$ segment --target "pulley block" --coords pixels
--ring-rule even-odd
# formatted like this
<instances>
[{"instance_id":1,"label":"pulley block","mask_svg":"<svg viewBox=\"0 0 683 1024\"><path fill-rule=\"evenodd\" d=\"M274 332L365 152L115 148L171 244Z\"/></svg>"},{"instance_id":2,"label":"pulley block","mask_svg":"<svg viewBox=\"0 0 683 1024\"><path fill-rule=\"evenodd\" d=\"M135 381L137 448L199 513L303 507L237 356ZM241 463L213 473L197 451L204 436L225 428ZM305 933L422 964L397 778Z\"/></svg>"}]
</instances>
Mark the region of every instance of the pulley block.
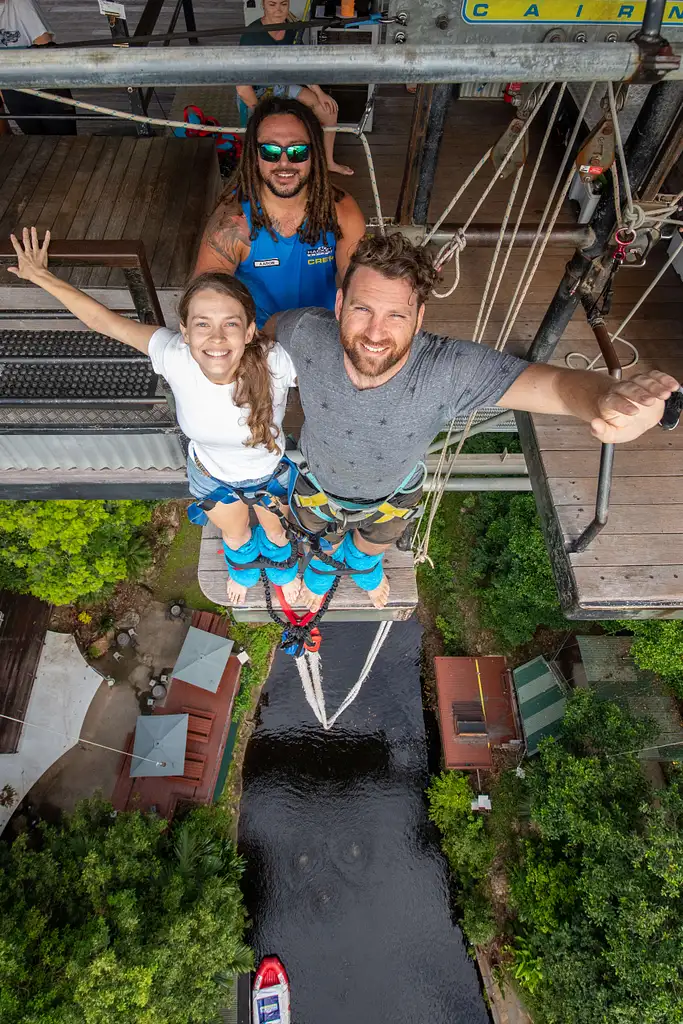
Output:
<instances>
[{"instance_id":1,"label":"pulley block","mask_svg":"<svg viewBox=\"0 0 683 1024\"><path fill-rule=\"evenodd\" d=\"M589 183L610 169L615 159L615 140L614 125L609 115L602 118L588 136L577 155L576 162L577 171L584 182Z\"/></svg>"}]
</instances>

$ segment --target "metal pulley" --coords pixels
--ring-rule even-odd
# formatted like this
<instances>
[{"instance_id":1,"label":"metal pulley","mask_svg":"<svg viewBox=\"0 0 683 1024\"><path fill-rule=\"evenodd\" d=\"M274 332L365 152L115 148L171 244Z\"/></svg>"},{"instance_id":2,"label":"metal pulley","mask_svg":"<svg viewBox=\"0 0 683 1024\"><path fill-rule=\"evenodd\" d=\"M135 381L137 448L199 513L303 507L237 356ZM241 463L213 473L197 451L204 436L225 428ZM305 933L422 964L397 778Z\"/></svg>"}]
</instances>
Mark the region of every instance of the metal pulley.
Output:
<instances>
[{"instance_id":1,"label":"metal pulley","mask_svg":"<svg viewBox=\"0 0 683 1024\"><path fill-rule=\"evenodd\" d=\"M515 90L514 100L508 100L517 106L518 112L494 147L492 152L491 159L497 171L505 159L516 144L524 126L543 94L543 88L533 84L526 84L519 90ZM503 171L501 178L505 178L518 170L526 161L528 154L528 136L526 133L522 141L515 150L514 154Z\"/></svg>"},{"instance_id":2,"label":"metal pulley","mask_svg":"<svg viewBox=\"0 0 683 1024\"><path fill-rule=\"evenodd\" d=\"M589 183L610 169L616 157L614 125L610 114L605 114L591 132L583 144L576 158L576 168L583 182Z\"/></svg>"}]
</instances>

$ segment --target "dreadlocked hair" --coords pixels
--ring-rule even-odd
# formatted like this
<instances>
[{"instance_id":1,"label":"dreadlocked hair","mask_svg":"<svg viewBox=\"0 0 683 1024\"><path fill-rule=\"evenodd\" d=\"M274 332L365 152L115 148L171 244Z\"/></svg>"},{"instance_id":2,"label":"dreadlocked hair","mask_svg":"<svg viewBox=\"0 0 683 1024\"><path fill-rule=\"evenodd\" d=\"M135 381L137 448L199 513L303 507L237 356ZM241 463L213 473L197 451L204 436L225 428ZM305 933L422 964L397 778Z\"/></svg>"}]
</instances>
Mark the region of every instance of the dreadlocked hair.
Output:
<instances>
[{"instance_id":1,"label":"dreadlocked hair","mask_svg":"<svg viewBox=\"0 0 683 1024\"><path fill-rule=\"evenodd\" d=\"M258 133L260 125L269 116L294 115L307 129L311 149L310 172L307 188L307 201L304 219L297 232L300 242L316 245L322 233L331 232L337 240L342 236L337 218L335 204L346 194L330 182L324 148L324 133L316 115L306 106L293 98L272 96L259 103L247 124L240 163L220 197L218 204L233 200L250 203L251 229L250 237L253 241L262 227L276 240L276 233L267 211L258 204L262 182L258 162Z\"/></svg>"},{"instance_id":2,"label":"dreadlocked hair","mask_svg":"<svg viewBox=\"0 0 683 1024\"><path fill-rule=\"evenodd\" d=\"M281 453L275 439L278 433L273 421L272 382L267 358L274 343L256 331L251 342L246 346L236 372L233 402L239 408L248 408L247 423L252 436L244 443L248 447L264 446L270 452ZM202 291L212 290L237 300L243 306L248 326L256 319L256 307L251 294L244 284L228 274L217 272L208 272L198 276L187 285L179 301L178 311L181 324L186 328L192 300Z\"/></svg>"}]
</instances>

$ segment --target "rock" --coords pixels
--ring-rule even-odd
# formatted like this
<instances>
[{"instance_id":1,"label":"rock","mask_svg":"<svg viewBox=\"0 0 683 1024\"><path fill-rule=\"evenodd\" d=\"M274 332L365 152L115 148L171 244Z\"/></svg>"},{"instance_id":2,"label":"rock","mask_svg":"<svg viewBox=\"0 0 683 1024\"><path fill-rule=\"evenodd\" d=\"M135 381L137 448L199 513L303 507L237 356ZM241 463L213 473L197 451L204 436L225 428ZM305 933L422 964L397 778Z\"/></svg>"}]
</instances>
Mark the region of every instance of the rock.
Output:
<instances>
[{"instance_id":1,"label":"rock","mask_svg":"<svg viewBox=\"0 0 683 1024\"><path fill-rule=\"evenodd\" d=\"M88 649L88 654L91 659L95 659L103 656L108 650L110 646L110 638L107 634L98 638L91 643Z\"/></svg>"},{"instance_id":2,"label":"rock","mask_svg":"<svg viewBox=\"0 0 683 1024\"><path fill-rule=\"evenodd\" d=\"M140 615L136 610L132 609L123 614L116 622L116 631L127 631L128 629L135 628L139 625L140 619Z\"/></svg>"}]
</instances>

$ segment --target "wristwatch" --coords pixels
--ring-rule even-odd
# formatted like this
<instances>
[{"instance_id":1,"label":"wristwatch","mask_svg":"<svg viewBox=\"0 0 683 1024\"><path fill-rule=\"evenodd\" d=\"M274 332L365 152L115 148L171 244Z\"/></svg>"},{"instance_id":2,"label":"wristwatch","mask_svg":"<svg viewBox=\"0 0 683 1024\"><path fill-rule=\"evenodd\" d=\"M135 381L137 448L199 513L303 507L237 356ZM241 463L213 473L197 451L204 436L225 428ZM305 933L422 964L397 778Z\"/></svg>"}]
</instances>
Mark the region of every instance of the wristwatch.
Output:
<instances>
[{"instance_id":1,"label":"wristwatch","mask_svg":"<svg viewBox=\"0 0 683 1024\"><path fill-rule=\"evenodd\" d=\"M678 425L683 411L683 387L680 387L665 401L664 412L658 424L665 430L672 430Z\"/></svg>"}]
</instances>

